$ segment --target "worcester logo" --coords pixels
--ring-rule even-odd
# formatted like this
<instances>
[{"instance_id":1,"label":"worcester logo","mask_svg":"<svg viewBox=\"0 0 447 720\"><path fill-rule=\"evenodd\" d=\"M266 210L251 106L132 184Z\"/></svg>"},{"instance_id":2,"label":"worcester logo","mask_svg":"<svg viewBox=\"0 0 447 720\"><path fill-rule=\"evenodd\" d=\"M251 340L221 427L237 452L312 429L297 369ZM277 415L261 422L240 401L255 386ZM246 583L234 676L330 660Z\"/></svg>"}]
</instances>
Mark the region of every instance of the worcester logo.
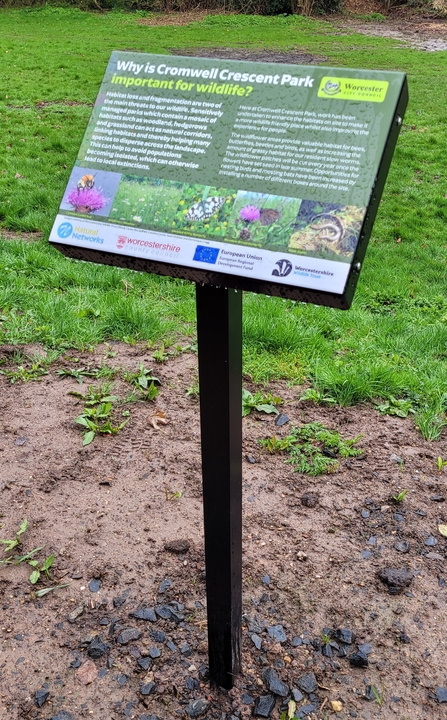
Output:
<instances>
[{"instance_id":1,"label":"worcester logo","mask_svg":"<svg viewBox=\"0 0 447 720\"><path fill-rule=\"evenodd\" d=\"M281 259L275 263L276 267L272 272L273 276L285 277L289 275L292 270L292 265L290 261L286 259Z\"/></svg>"},{"instance_id":2,"label":"worcester logo","mask_svg":"<svg viewBox=\"0 0 447 720\"><path fill-rule=\"evenodd\" d=\"M323 88L324 95L325 94L329 96L333 96L340 92L340 84L339 82L335 82L328 80L325 84Z\"/></svg>"},{"instance_id":3,"label":"worcester logo","mask_svg":"<svg viewBox=\"0 0 447 720\"><path fill-rule=\"evenodd\" d=\"M358 78L334 77L323 77L320 82L318 93L318 97L323 98L329 98L354 101L383 102L386 96L389 84L387 81Z\"/></svg>"}]
</instances>

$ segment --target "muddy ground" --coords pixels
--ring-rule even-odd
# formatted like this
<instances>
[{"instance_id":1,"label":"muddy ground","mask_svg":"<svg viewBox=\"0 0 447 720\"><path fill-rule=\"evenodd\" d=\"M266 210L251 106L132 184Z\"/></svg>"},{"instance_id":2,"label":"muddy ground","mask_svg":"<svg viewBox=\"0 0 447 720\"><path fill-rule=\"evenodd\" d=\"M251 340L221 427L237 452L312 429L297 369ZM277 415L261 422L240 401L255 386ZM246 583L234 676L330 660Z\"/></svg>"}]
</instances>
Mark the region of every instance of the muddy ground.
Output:
<instances>
[{"instance_id":1,"label":"muddy ground","mask_svg":"<svg viewBox=\"0 0 447 720\"><path fill-rule=\"evenodd\" d=\"M446 435L435 442L424 441L412 420L380 415L373 407L325 408L298 401L303 389L277 382L268 389L285 400L281 410L290 421L278 428L273 415L255 412L243 419L243 588L244 592L243 671L228 694L210 686L207 677L206 605L202 523L199 406L194 391L197 377L197 355L189 350L156 366L150 349L116 344L85 354L66 353L39 381L21 382L0 374L1 438L0 503L3 540L13 538L25 517L30 525L22 537L22 554L44 545L36 557L56 556L48 579L39 580L33 590L69 582L69 586L34 599L25 564L0 566L1 617L0 718L7 720L55 718L59 720L135 718L139 720L199 717L218 720L250 717L264 695L276 703L269 717L277 719L294 692L298 712L303 707L309 718L387 718L436 720L445 717L443 688L447 687L445 631L447 590L446 541L437 528L447 521L445 469L438 471L437 457L447 458ZM111 392L122 398L130 394L123 371L137 372L140 362L162 381L157 399L130 404L130 422L115 436L97 436L90 445L82 447L82 428L74 422L85 403L70 391L84 393L101 381L87 377L83 384L56 371L105 365L118 369ZM261 449L259 439L289 434L291 426L316 420L350 438L360 435L361 457L342 460L335 473L314 478L295 472L283 457ZM395 595L377 576L384 567L405 570L408 583ZM1 371L15 369L12 347L0 349ZM278 695L268 690L271 668L287 687ZM364 667L353 667L349 656L366 643ZM132 617L131 612L145 607L147 619ZM391 499L404 489L409 491L402 503ZM332 632L338 629L351 630L356 639ZM255 390L246 377L244 386Z\"/></svg>"}]
</instances>

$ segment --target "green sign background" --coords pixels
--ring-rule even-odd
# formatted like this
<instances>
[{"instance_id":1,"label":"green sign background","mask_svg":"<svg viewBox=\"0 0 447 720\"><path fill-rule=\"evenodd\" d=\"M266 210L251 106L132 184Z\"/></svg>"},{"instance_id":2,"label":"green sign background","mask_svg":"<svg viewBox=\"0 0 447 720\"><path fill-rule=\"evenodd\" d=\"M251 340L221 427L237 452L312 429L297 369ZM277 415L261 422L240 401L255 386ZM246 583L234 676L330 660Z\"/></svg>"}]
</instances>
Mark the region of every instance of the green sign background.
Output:
<instances>
[{"instance_id":1,"label":"green sign background","mask_svg":"<svg viewBox=\"0 0 447 720\"><path fill-rule=\"evenodd\" d=\"M400 73L248 62L113 52L77 160L77 165L217 187L225 187L346 205L367 206L404 78ZM168 107L182 108L181 102L202 103L202 110L209 110L211 119L222 113L211 125L204 124L203 135L212 135L204 155L183 150L181 163L198 164L197 168L151 162L140 168L131 160L115 158L113 148L107 161L94 154L93 139L100 132L103 140L107 138L107 128L98 124L106 109L113 109L116 122L120 122L119 109L124 110L120 120L129 120L120 137L130 148L140 135L151 135L151 130L162 134L171 127L144 124L143 109L130 107L130 103L142 104L151 99L169 100ZM236 171L228 155L230 142L237 151ZM331 80L328 94L321 91L327 78ZM193 118L190 113L179 113L179 121ZM262 174L255 170L264 164ZM377 82L376 97L372 80ZM207 107L218 103L219 108ZM357 99L346 99L347 94ZM266 76L274 81L265 81Z\"/></svg>"}]
</instances>

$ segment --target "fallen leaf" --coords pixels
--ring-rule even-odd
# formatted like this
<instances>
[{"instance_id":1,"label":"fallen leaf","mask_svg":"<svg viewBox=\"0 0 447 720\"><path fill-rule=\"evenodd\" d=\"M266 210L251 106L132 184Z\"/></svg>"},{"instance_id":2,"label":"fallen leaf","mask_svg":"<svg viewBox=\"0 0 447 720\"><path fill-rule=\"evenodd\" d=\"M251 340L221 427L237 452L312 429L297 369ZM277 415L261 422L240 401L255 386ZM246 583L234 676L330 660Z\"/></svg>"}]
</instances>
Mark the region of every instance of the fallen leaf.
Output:
<instances>
[{"instance_id":1,"label":"fallen leaf","mask_svg":"<svg viewBox=\"0 0 447 720\"><path fill-rule=\"evenodd\" d=\"M166 415L165 413L161 411L157 411L150 419L149 421L152 426L155 430L160 430L160 426L164 426L168 424L170 420L167 420Z\"/></svg>"},{"instance_id":2,"label":"fallen leaf","mask_svg":"<svg viewBox=\"0 0 447 720\"><path fill-rule=\"evenodd\" d=\"M400 237L398 238L397 238L395 242L397 243L401 243L401 241L402 241Z\"/></svg>"},{"instance_id":3,"label":"fallen leaf","mask_svg":"<svg viewBox=\"0 0 447 720\"><path fill-rule=\"evenodd\" d=\"M438 525L438 530L440 533L442 535L446 537L447 537L447 525L443 524L439 524L441 525Z\"/></svg>"},{"instance_id":4,"label":"fallen leaf","mask_svg":"<svg viewBox=\"0 0 447 720\"><path fill-rule=\"evenodd\" d=\"M98 674L98 671L93 661L87 660L77 669L76 674L77 678L82 684L87 685L93 682L96 678Z\"/></svg>"}]
</instances>

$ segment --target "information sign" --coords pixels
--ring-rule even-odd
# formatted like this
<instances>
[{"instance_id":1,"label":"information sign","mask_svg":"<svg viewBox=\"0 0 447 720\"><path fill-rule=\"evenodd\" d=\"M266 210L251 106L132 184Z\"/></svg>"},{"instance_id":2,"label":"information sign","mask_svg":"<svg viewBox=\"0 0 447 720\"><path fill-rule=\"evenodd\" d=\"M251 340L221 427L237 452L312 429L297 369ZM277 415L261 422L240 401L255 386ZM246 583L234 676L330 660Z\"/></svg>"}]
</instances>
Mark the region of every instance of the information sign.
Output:
<instances>
[{"instance_id":1,"label":"information sign","mask_svg":"<svg viewBox=\"0 0 447 720\"><path fill-rule=\"evenodd\" d=\"M207 284L255 291L345 308L350 305L407 102L406 79L404 73L113 52L49 240L68 256L180 277Z\"/></svg>"}]
</instances>

